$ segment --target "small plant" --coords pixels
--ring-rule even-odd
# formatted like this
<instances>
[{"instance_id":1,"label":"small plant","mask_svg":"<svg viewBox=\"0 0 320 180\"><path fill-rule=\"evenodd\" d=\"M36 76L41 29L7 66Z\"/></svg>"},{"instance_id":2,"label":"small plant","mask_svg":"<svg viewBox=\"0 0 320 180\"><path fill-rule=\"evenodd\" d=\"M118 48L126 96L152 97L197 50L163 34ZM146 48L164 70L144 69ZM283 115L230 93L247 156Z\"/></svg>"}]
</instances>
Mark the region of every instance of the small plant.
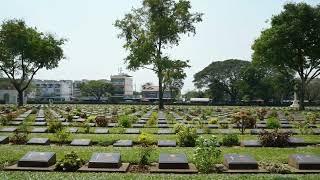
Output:
<instances>
[{"instance_id":1,"label":"small plant","mask_svg":"<svg viewBox=\"0 0 320 180\"><path fill-rule=\"evenodd\" d=\"M1 115L0 120L1 125L6 126L8 123L9 122L6 117L2 116Z\"/></svg>"},{"instance_id":2,"label":"small plant","mask_svg":"<svg viewBox=\"0 0 320 180\"><path fill-rule=\"evenodd\" d=\"M309 123L306 121L299 121L295 123L296 128L300 131L301 134L304 135L311 134L311 129L309 129Z\"/></svg>"},{"instance_id":3,"label":"small plant","mask_svg":"<svg viewBox=\"0 0 320 180\"><path fill-rule=\"evenodd\" d=\"M268 117L268 118L273 117L278 118L278 112L276 110L272 110Z\"/></svg>"},{"instance_id":4,"label":"small plant","mask_svg":"<svg viewBox=\"0 0 320 180\"><path fill-rule=\"evenodd\" d=\"M220 127L223 129L228 129L229 127L230 126L226 123L222 123L221 125L220 123Z\"/></svg>"},{"instance_id":5,"label":"small plant","mask_svg":"<svg viewBox=\"0 0 320 180\"><path fill-rule=\"evenodd\" d=\"M61 122L59 121L50 121L49 124L48 130L50 133L54 133L61 130L62 128L63 130L63 126Z\"/></svg>"},{"instance_id":6,"label":"small plant","mask_svg":"<svg viewBox=\"0 0 320 180\"><path fill-rule=\"evenodd\" d=\"M153 135L145 132L141 133L138 137L138 142L141 144L146 146L151 145L155 142L155 139Z\"/></svg>"},{"instance_id":7,"label":"small plant","mask_svg":"<svg viewBox=\"0 0 320 180\"><path fill-rule=\"evenodd\" d=\"M71 110L71 108L70 107L66 107L65 110L66 112L70 112Z\"/></svg>"},{"instance_id":8,"label":"small plant","mask_svg":"<svg viewBox=\"0 0 320 180\"><path fill-rule=\"evenodd\" d=\"M290 173L291 171L288 167L283 164L277 163L265 162L263 162L260 164L263 169L265 169L271 173L286 174Z\"/></svg>"},{"instance_id":9,"label":"small plant","mask_svg":"<svg viewBox=\"0 0 320 180\"><path fill-rule=\"evenodd\" d=\"M63 129L59 131L57 131L54 135L54 136L56 139L58 143L58 144L62 145L61 144L67 143L69 138L70 138L71 134L71 133Z\"/></svg>"},{"instance_id":10,"label":"small plant","mask_svg":"<svg viewBox=\"0 0 320 180\"><path fill-rule=\"evenodd\" d=\"M139 166L144 166L149 164L150 163L150 159L149 161L152 151L155 149L151 146L141 146L139 149Z\"/></svg>"},{"instance_id":11,"label":"small plant","mask_svg":"<svg viewBox=\"0 0 320 180\"><path fill-rule=\"evenodd\" d=\"M234 134L226 134L228 135L224 135L222 139L221 144L225 146L230 146L239 145L239 139L238 135Z\"/></svg>"},{"instance_id":12,"label":"small plant","mask_svg":"<svg viewBox=\"0 0 320 180\"><path fill-rule=\"evenodd\" d=\"M263 108L259 109L256 111L256 112L259 120L263 120L266 114L267 114L267 110Z\"/></svg>"},{"instance_id":13,"label":"small plant","mask_svg":"<svg viewBox=\"0 0 320 180\"><path fill-rule=\"evenodd\" d=\"M177 134L178 142L180 146L189 147L194 147L196 142L196 140L198 136L196 130L196 129L190 127L184 126L183 127Z\"/></svg>"},{"instance_id":14,"label":"small plant","mask_svg":"<svg viewBox=\"0 0 320 180\"><path fill-rule=\"evenodd\" d=\"M131 127L132 122L131 121L129 116L127 115L120 115L118 118L119 125L124 128L128 128Z\"/></svg>"},{"instance_id":15,"label":"small plant","mask_svg":"<svg viewBox=\"0 0 320 180\"><path fill-rule=\"evenodd\" d=\"M180 123L178 123L174 125L173 129L175 133L177 133L181 131L185 125Z\"/></svg>"},{"instance_id":16,"label":"small plant","mask_svg":"<svg viewBox=\"0 0 320 180\"><path fill-rule=\"evenodd\" d=\"M37 109L36 108L32 108L31 114L36 114L37 113Z\"/></svg>"},{"instance_id":17,"label":"small plant","mask_svg":"<svg viewBox=\"0 0 320 180\"><path fill-rule=\"evenodd\" d=\"M95 119L95 121L98 127L107 127L108 123L108 121L106 117L104 116L97 116Z\"/></svg>"},{"instance_id":18,"label":"small plant","mask_svg":"<svg viewBox=\"0 0 320 180\"><path fill-rule=\"evenodd\" d=\"M12 137L10 137L10 141L12 144L16 144L20 145L21 144L25 144L27 142L28 138L28 134L25 132L20 132L16 131Z\"/></svg>"},{"instance_id":19,"label":"small plant","mask_svg":"<svg viewBox=\"0 0 320 180\"><path fill-rule=\"evenodd\" d=\"M90 130L91 126L87 123L85 123L84 125L83 123L84 133L86 133L86 134L90 133Z\"/></svg>"},{"instance_id":20,"label":"small plant","mask_svg":"<svg viewBox=\"0 0 320 180\"><path fill-rule=\"evenodd\" d=\"M208 124L217 124L218 122L218 118L210 118L208 122Z\"/></svg>"},{"instance_id":21,"label":"small plant","mask_svg":"<svg viewBox=\"0 0 320 180\"><path fill-rule=\"evenodd\" d=\"M268 147L284 147L289 145L289 139L291 135L291 133L287 132L279 132L277 129L272 132L264 131L259 134L258 137L259 140L262 145Z\"/></svg>"},{"instance_id":22,"label":"small plant","mask_svg":"<svg viewBox=\"0 0 320 180\"><path fill-rule=\"evenodd\" d=\"M66 119L67 119L68 122L72 122L73 118L73 115L69 114L68 114Z\"/></svg>"},{"instance_id":23,"label":"small plant","mask_svg":"<svg viewBox=\"0 0 320 180\"><path fill-rule=\"evenodd\" d=\"M158 117L158 114L155 112L154 111L150 117L147 122L147 126L152 127L156 125Z\"/></svg>"},{"instance_id":24,"label":"small plant","mask_svg":"<svg viewBox=\"0 0 320 180\"><path fill-rule=\"evenodd\" d=\"M56 164L56 169L60 171L74 172L78 170L85 162L85 161L78 156L74 151L70 151L72 152L66 154L62 160L58 161L57 166Z\"/></svg>"},{"instance_id":25,"label":"small plant","mask_svg":"<svg viewBox=\"0 0 320 180\"><path fill-rule=\"evenodd\" d=\"M316 113L308 112L305 117L307 122L311 124L315 124L317 119L317 115L315 114Z\"/></svg>"},{"instance_id":26,"label":"small plant","mask_svg":"<svg viewBox=\"0 0 320 180\"><path fill-rule=\"evenodd\" d=\"M193 156L194 161L197 168L200 172L204 173L208 173L212 170L214 165L217 161L221 155L221 152L217 147L218 144L216 136L212 136L212 137L207 139L201 136L196 140L196 149Z\"/></svg>"},{"instance_id":27,"label":"small plant","mask_svg":"<svg viewBox=\"0 0 320 180\"><path fill-rule=\"evenodd\" d=\"M232 118L232 123L235 123L239 129L239 130L243 135L245 131L245 129L250 128L254 128L254 127L256 123L256 118L253 116L252 116L251 112L247 111L241 111L234 114L233 114Z\"/></svg>"},{"instance_id":28,"label":"small plant","mask_svg":"<svg viewBox=\"0 0 320 180\"><path fill-rule=\"evenodd\" d=\"M276 129L280 128L280 123L278 118L276 117L269 117L267 120L266 127L270 129Z\"/></svg>"}]
</instances>

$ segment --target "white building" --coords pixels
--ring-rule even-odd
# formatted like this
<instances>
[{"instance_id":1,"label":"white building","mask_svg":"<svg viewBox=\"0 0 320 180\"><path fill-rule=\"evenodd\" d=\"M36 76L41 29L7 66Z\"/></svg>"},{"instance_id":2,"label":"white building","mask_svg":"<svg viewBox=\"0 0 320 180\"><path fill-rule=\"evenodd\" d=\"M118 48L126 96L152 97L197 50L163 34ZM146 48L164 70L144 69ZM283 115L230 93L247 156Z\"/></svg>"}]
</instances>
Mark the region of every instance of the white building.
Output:
<instances>
[{"instance_id":1,"label":"white building","mask_svg":"<svg viewBox=\"0 0 320 180\"><path fill-rule=\"evenodd\" d=\"M73 95L73 81L71 80L33 80L33 83L35 87L35 90L28 98L42 101L47 101L51 99L54 101L70 101Z\"/></svg>"},{"instance_id":2,"label":"white building","mask_svg":"<svg viewBox=\"0 0 320 180\"><path fill-rule=\"evenodd\" d=\"M111 82L114 87L114 97L125 98L134 96L133 95L133 81L132 76L122 73L121 73L117 75L111 75L110 80L111 78Z\"/></svg>"}]
</instances>

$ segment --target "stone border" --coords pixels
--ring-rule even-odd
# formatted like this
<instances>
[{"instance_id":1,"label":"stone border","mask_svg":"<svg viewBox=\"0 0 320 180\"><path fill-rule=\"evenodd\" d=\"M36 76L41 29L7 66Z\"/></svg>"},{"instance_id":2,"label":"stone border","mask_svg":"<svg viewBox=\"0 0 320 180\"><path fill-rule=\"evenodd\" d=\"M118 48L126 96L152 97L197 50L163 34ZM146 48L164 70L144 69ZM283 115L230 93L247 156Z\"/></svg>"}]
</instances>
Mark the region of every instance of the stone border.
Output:
<instances>
[{"instance_id":1,"label":"stone border","mask_svg":"<svg viewBox=\"0 0 320 180\"><path fill-rule=\"evenodd\" d=\"M77 170L80 172L114 172L123 173L127 172L128 169L130 164L128 163L122 163L122 165L118 168L88 168L88 164L86 164L79 169Z\"/></svg>"},{"instance_id":2,"label":"stone border","mask_svg":"<svg viewBox=\"0 0 320 180\"><path fill-rule=\"evenodd\" d=\"M195 165L191 163L188 163L189 167L189 169L159 169L159 164L157 163L153 163L152 165L151 163L150 169L150 173L166 173L183 174L191 174L198 173L198 171Z\"/></svg>"},{"instance_id":3,"label":"stone border","mask_svg":"<svg viewBox=\"0 0 320 180\"><path fill-rule=\"evenodd\" d=\"M47 167L19 167L17 166L19 165L15 164L11 166L9 166L4 168L4 170L9 171L46 171L51 172L55 170L55 164L51 166Z\"/></svg>"},{"instance_id":4,"label":"stone border","mask_svg":"<svg viewBox=\"0 0 320 180\"><path fill-rule=\"evenodd\" d=\"M244 173L242 174L256 173L254 174L259 173L270 173L270 172L266 170L259 167L257 168L259 169L242 169L244 170L239 169L239 170L237 169L233 169L231 170L226 167L222 164L216 164L215 166L218 168L223 168L222 174L223 173L242 173L240 174Z\"/></svg>"}]
</instances>

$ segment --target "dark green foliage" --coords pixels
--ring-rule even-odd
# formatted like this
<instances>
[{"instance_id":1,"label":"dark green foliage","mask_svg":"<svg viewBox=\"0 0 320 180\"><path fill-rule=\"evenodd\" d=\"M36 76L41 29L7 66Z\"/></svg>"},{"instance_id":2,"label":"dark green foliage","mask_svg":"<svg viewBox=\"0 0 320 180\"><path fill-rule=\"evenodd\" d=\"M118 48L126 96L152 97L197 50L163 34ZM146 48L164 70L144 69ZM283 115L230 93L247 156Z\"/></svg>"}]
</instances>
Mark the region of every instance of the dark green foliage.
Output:
<instances>
[{"instance_id":1,"label":"dark green foliage","mask_svg":"<svg viewBox=\"0 0 320 180\"><path fill-rule=\"evenodd\" d=\"M63 129L63 127L62 122L55 120L54 121L50 121L49 123L48 130L50 133L54 133Z\"/></svg>"},{"instance_id":2,"label":"dark green foliage","mask_svg":"<svg viewBox=\"0 0 320 180\"><path fill-rule=\"evenodd\" d=\"M239 143L239 138L237 134L226 134L228 135L224 135L221 142L221 145L226 146L232 146L239 145L240 141Z\"/></svg>"},{"instance_id":3,"label":"dark green foliage","mask_svg":"<svg viewBox=\"0 0 320 180\"><path fill-rule=\"evenodd\" d=\"M267 128L272 129L276 129L280 128L280 122L278 118L274 117L271 117L267 119L267 123L266 124Z\"/></svg>"},{"instance_id":4,"label":"dark green foliage","mask_svg":"<svg viewBox=\"0 0 320 180\"><path fill-rule=\"evenodd\" d=\"M20 145L21 144L25 144L28 140L28 134L25 132L15 132L13 136L10 137L10 141L12 144L16 144Z\"/></svg>"},{"instance_id":5,"label":"dark green foliage","mask_svg":"<svg viewBox=\"0 0 320 180\"><path fill-rule=\"evenodd\" d=\"M74 151L70 151L72 152L65 154L64 158L57 162L56 167L56 168L58 171L62 171L73 172L78 170L85 162L85 161L78 156Z\"/></svg>"},{"instance_id":6,"label":"dark green foliage","mask_svg":"<svg viewBox=\"0 0 320 180\"><path fill-rule=\"evenodd\" d=\"M181 130L177 133L178 143L180 146L189 147L194 147L196 142L196 140L198 136L196 130L196 129L187 126L183 126Z\"/></svg>"},{"instance_id":7,"label":"dark green foliage","mask_svg":"<svg viewBox=\"0 0 320 180\"><path fill-rule=\"evenodd\" d=\"M130 118L130 116L126 115L120 115L118 118L119 127L120 126L124 128L128 128L131 127L132 122Z\"/></svg>"}]
</instances>

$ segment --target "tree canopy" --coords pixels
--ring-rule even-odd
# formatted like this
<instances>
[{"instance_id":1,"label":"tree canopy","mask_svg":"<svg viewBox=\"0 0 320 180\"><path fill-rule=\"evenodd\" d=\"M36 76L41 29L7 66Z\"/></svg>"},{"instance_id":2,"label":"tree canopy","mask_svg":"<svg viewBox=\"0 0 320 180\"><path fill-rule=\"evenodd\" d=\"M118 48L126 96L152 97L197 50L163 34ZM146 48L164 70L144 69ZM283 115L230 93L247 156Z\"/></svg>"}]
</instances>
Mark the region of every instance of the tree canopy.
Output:
<instances>
[{"instance_id":1,"label":"tree canopy","mask_svg":"<svg viewBox=\"0 0 320 180\"><path fill-rule=\"evenodd\" d=\"M102 97L104 97L109 94L112 94L113 90L113 88L112 84L103 80L90 80L92 81L85 82L80 85L80 89L81 95L86 96L90 96L94 97L97 101L100 101Z\"/></svg>"},{"instance_id":2,"label":"tree canopy","mask_svg":"<svg viewBox=\"0 0 320 180\"><path fill-rule=\"evenodd\" d=\"M209 88L212 93L215 94L222 90L229 96L231 101L234 102L237 100L239 92L238 84L241 77L240 75L241 69L249 65L251 63L248 61L233 59L223 61L215 61L213 62L202 70L194 75L194 81L196 88Z\"/></svg>"},{"instance_id":3,"label":"tree canopy","mask_svg":"<svg viewBox=\"0 0 320 180\"><path fill-rule=\"evenodd\" d=\"M180 37L183 34L195 34L196 30L194 24L198 22L202 21L202 13L190 13L191 6L190 2L186 0L181 0L177 1L173 0L143 0L141 8L132 9L131 13L126 14L124 18L116 21L115 26L122 31L121 32L118 37L125 39L124 48L129 51L129 55L124 59L127 64L127 68L131 70L137 70L141 68L145 68L154 71L158 77L159 89L159 109L164 109L163 98L164 89L163 87L165 72L180 61L180 69L182 70L188 66L186 61L176 60L172 59L168 55L163 53L163 50L179 45Z\"/></svg>"},{"instance_id":4,"label":"tree canopy","mask_svg":"<svg viewBox=\"0 0 320 180\"><path fill-rule=\"evenodd\" d=\"M57 39L53 34L40 32L35 28L27 26L23 20L14 19L3 22L0 29L0 70L3 71L19 94L19 106L23 105L23 92L27 89L36 73L42 68L51 69L58 67L60 60L64 58L62 46L65 42L65 39Z\"/></svg>"},{"instance_id":5,"label":"tree canopy","mask_svg":"<svg viewBox=\"0 0 320 180\"><path fill-rule=\"evenodd\" d=\"M305 89L309 82L315 78L320 74L320 6L314 7L305 3L289 3L284 6L284 10L280 14L276 15L271 18L271 27L262 31L260 37L256 39L252 47L254 51L253 56L253 62L278 68L280 72L293 71L298 74L301 82L300 87L299 100L300 110L304 110L304 103Z\"/></svg>"}]
</instances>

